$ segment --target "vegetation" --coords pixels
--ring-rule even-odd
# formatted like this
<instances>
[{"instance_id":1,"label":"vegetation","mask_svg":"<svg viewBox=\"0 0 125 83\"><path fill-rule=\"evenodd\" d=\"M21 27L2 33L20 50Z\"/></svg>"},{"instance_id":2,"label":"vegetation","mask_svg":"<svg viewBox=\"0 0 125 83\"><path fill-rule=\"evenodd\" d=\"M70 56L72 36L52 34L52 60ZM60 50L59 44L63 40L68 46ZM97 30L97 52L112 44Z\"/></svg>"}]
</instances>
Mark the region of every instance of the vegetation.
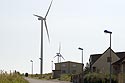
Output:
<instances>
[{"instance_id":1,"label":"vegetation","mask_svg":"<svg viewBox=\"0 0 125 83\"><path fill-rule=\"evenodd\" d=\"M64 81L71 81L71 74L62 74L60 78L59 79L59 80Z\"/></svg>"},{"instance_id":2,"label":"vegetation","mask_svg":"<svg viewBox=\"0 0 125 83\"><path fill-rule=\"evenodd\" d=\"M84 78L84 83L109 83L110 79L109 81L109 74L95 73L88 73L90 74L86 74ZM112 75L112 83L117 83L117 79L115 75Z\"/></svg>"},{"instance_id":3,"label":"vegetation","mask_svg":"<svg viewBox=\"0 0 125 83\"><path fill-rule=\"evenodd\" d=\"M13 73L7 74L6 72L4 73L0 73L0 83L30 83L24 79L19 73Z\"/></svg>"},{"instance_id":4,"label":"vegetation","mask_svg":"<svg viewBox=\"0 0 125 83\"><path fill-rule=\"evenodd\" d=\"M84 83L109 83L110 80L110 75L108 74L98 73L100 72L93 73L95 72L91 73L90 70L90 64L88 63L87 62L84 70L84 76L85 74L84 79ZM111 76L112 78L112 83L118 83L117 79L118 78L114 75Z\"/></svg>"}]
</instances>

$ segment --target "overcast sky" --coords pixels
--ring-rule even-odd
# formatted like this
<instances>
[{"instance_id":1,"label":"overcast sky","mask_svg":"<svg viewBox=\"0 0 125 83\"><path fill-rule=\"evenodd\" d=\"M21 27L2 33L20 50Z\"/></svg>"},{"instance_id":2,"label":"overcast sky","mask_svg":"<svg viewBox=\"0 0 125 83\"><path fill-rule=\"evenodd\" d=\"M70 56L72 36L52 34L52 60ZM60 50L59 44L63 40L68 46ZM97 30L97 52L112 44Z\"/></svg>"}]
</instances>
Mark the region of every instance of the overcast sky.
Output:
<instances>
[{"instance_id":1,"label":"overcast sky","mask_svg":"<svg viewBox=\"0 0 125 83\"><path fill-rule=\"evenodd\" d=\"M104 52L109 46L109 34L105 34L104 31L105 29L109 30L113 32L112 37L112 49L116 52L120 52L125 51L125 1L123 0L53 0L53 4L52 5L49 13L47 17L47 22L50 38L50 45L48 41L46 32L44 27L44 62L44 66L43 71L44 73L51 72L51 61L57 62L57 58L53 58L56 54L58 51L59 46L59 42L61 42L61 53L65 59L65 61L68 61L81 62L81 51L77 49L81 46L84 50L84 63L88 62L89 60L89 56L92 54L99 54ZM10 70L16 70L22 72L20 73L24 73L26 72L31 73L31 64L30 60L34 60L34 73L39 73L40 71L40 59L39 61L40 55L40 22L37 18L33 16L33 14L37 14L42 16L44 17L51 1L52 0L0 0L0 69L9 71Z\"/></svg>"}]
</instances>

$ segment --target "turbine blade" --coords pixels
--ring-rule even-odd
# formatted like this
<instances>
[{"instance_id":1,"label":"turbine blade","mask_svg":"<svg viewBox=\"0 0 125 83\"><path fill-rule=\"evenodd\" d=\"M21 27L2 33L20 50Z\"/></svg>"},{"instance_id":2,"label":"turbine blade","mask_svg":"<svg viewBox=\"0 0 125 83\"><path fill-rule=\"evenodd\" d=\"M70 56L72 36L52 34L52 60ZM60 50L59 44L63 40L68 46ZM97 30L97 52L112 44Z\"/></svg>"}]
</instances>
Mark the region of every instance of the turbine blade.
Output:
<instances>
[{"instance_id":1,"label":"turbine blade","mask_svg":"<svg viewBox=\"0 0 125 83\"><path fill-rule=\"evenodd\" d=\"M50 43L50 39L48 30L46 20L44 20L46 30L48 38L49 43Z\"/></svg>"},{"instance_id":2,"label":"turbine blade","mask_svg":"<svg viewBox=\"0 0 125 83\"><path fill-rule=\"evenodd\" d=\"M45 16L45 20L47 16L51 7L53 0L52 0L49 7L47 12Z\"/></svg>"},{"instance_id":3,"label":"turbine blade","mask_svg":"<svg viewBox=\"0 0 125 83\"><path fill-rule=\"evenodd\" d=\"M64 58L60 53L60 57L61 57L65 60Z\"/></svg>"},{"instance_id":4,"label":"turbine blade","mask_svg":"<svg viewBox=\"0 0 125 83\"><path fill-rule=\"evenodd\" d=\"M54 56L55 59L56 56L58 55Z\"/></svg>"},{"instance_id":5,"label":"turbine blade","mask_svg":"<svg viewBox=\"0 0 125 83\"><path fill-rule=\"evenodd\" d=\"M59 43L59 54L61 50L61 43Z\"/></svg>"},{"instance_id":6,"label":"turbine blade","mask_svg":"<svg viewBox=\"0 0 125 83\"><path fill-rule=\"evenodd\" d=\"M41 18L43 17L38 15L32 14L37 17Z\"/></svg>"}]
</instances>

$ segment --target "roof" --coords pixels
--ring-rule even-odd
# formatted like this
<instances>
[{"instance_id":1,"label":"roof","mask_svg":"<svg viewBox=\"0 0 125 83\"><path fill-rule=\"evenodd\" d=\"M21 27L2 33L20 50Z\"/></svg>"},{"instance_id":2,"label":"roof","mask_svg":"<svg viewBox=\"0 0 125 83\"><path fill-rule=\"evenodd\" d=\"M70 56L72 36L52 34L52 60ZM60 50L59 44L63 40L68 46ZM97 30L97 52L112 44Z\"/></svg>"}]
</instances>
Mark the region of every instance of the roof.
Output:
<instances>
[{"instance_id":1,"label":"roof","mask_svg":"<svg viewBox=\"0 0 125 83\"><path fill-rule=\"evenodd\" d=\"M121 59L125 56L125 52L116 52L116 55Z\"/></svg>"},{"instance_id":2,"label":"roof","mask_svg":"<svg viewBox=\"0 0 125 83\"><path fill-rule=\"evenodd\" d=\"M90 57L92 61L91 60L91 65L95 63L109 48L110 50L110 46L103 54L94 54L90 55ZM115 52L111 49L112 51L113 52L121 59L124 57L125 57L125 52Z\"/></svg>"},{"instance_id":3,"label":"roof","mask_svg":"<svg viewBox=\"0 0 125 83\"><path fill-rule=\"evenodd\" d=\"M91 65L92 65L105 53L109 48L110 50L110 46L103 54L96 54L90 55L91 61ZM112 51L114 52L113 49Z\"/></svg>"},{"instance_id":4,"label":"roof","mask_svg":"<svg viewBox=\"0 0 125 83\"><path fill-rule=\"evenodd\" d=\"M71 63L82 64L82 63L75 62L69 61L65 61L67 62L60 62L63 63ZM59 63L54 63L57 64L61 64Z\"/></svg>"},{"instance_id":5,"label":"roof","mask_svg":"<svg viewBox=\"0 0 125 83\"><path fill-rule=\"evenodd\" d=\"M125 59L125 55L124 57L117 61L112 64L113 65L117 65L122 63L122 61L123 63Z\"/></svg>"},{"instance_id":6,"label":"roof","mask_svg":"<svg viewBox=\"0 0 125 83\"><path fill-rule=\"evenodd\" d=\"M91 65L95 63L97 59L101 57L102 54L92 54L94 55L90 55L91 61Z\"/></svg>"}]
</instances>

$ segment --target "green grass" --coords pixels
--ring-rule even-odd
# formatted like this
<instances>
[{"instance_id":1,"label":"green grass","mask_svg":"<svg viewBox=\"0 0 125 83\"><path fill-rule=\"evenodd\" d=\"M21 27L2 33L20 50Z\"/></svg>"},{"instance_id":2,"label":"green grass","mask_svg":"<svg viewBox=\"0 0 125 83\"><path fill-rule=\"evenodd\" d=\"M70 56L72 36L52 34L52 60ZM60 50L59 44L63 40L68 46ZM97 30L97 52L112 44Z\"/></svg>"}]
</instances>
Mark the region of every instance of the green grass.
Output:
<instances>
[{"instance_id":1,"label":"green grass","mask_svg":"<svg viewBox=\"0 0 125 83\"><path fill-rule=\"evenodd\" d=\"M62 74L60 78L59 79L59 80L64 81L71 81L71 75L69 74Z\"/></svg>"},{"instance_id":2,"label":"green grass","mask_svg":"<svg viewBox=\"0 0 125 83\"><path fill-rule=\"evenodd\" d=\"M95 73L88 73L90 74L86 74L84 77L84 83L109 83L110 79L110 75L109 74ZM116 75L112 75L111 78L112 76L112 81L113 83L117 83L117 79Z\"/></svg>"},{"instance_id":3,"label":"green grass","mask_svg":"<svg viewBox=\"0 0 125 83\"><path fill-rule=\"evenodd\" d=\"M3 73L1 74L0 75L0 83L30 83L23 78L23 77L16 73L11 74Z\"/></svg>"}]
</instances>

